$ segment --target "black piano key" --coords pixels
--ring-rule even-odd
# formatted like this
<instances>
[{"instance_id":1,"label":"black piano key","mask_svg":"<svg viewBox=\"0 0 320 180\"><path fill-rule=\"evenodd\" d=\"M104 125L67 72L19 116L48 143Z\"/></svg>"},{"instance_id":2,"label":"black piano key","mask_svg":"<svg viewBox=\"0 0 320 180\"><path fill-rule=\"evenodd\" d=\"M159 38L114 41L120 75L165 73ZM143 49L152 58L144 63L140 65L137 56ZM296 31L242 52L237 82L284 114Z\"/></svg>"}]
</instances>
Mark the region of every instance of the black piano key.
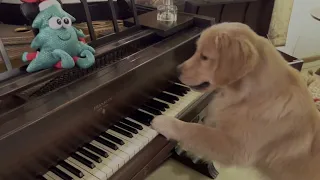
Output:
<instances>
[{"instance_id":1,"label":"black piano key","mask_svg":"<svg viewBox=\"0 0 320 180\"><path fill-rule=\"evenodd\" d=\"M150 100L144 105L146 105L159 110L161 111L165 111L166 108L170 108L169 107L167 104L157 101L153 99L151 100Z\"/></svg>"},{"instance_id":2,"label":"black piano key","mask_svg":"<svg viewBox=\"0 0 320 180\"><path fill-rule=\"evenodd\" d=\"M152 114L157 115L162 115L161 111L148 106L144 105L140 108Z\"/></svg>"},{"instance_id":3,"label":"black piano key","mask_svg":"<svg viewBox=\"0 0 320 180\"><path fill-rule=\"evenodd\" d=\"M137 110L135 111L130 115L133 117L134 117L145 120L149 122L154 118L153 116L144 112Z\"/></svg>"},{"instance_id":4,"label":"black piano key","mask_svg":"<svg viewBox=\"0 0 320 180\"><path fill-rule=\"evenodd\" d=\"M171 95L161 92L163 93L161 93L157 96L155 97L166 102L173 104L175 104L175 102L179 99L175 96Z\"/></svg>"},{"instance_id":5,"label":"black piano key","mask_svg":"<svg viewBox=\"0 0 320 180\"><path fill-rule=\"evenodd\" d=\"M111 142L100 137L96 137L98 138L95 138L95 140L104 145L114 150L118 150L118 149L117 145Z\"/></svg>"},{"instance_id":6,"label":"black piano key","mask_svg":"<svg viewBox=\"0 0 320 180\"><path fill-rule=\"evenodd\" d=\"M77 150L79 151L77 152L79 152L90 159L98 163L101 163L102 161L102 159L98 156L86 150L86 149L81 148Z\"/></svg>"},{"instance_id":7,"label":"black piano key","mask_svg":"<svg viewBox=\"0 0 320 180\"><path fill-rule=\"evenodd\" d=\"M84 175L80 170L75 167L64 161L62 161L58 164L60 165L64 168L69 171L76 176L80 178L82 178Z\"/></svg>"},{"instance_id":8,"label":"black piano key","mask_svg":"<svg viewBox=\"0 0 320 180\"><path fill-rule=\"evenodd\" d=\"M38 180L48 180L46 178L42 176L39 176L35 178Z\"/></svg>"},{"instance_id":9,"label":"black piano key","mask_svg":"<svg viewBox=\"0 0 320 180\"><path fill-rule=\"evenodd\" d=\"M91 144L87 144L83 146L90 150L94 152L103 157L107 158L109 156L108 153L101 149Z\"/></svg>"},{"instance_id":10,"label":"black piano key","mask_svg":"<svg viewBox=\"0 0 320 180\"><path fill-rule=\"evenodd\" d=\"M175 87L185 91L190 91L191 89L189 87L183 86L179 84L173 83L173 84Z\"/></svg>"},{"instance_id":11,"label":"black piano key","mask_svg":"<svg viewBox=\"0 0 320 180\"><path fill-rule=\"evenodd\" d=\"M185 90L185 88L181 86L179 88L179 85L173 84L172 87L174 90L175 88L177 92L178 91L184 94L187 94L188 92L186 88Z\"/></svg>"},{"instance_id":12,"label":"black piano key","mask_svg":"<svg viewBox=\"0 0 320 180\"><path fill-rule=\"evenodd\" d=\"M148 122L141 120L137 119L133 119L131 120L136 121L146 126L151 126L150 122Z\"/></svg>"},{"instance_id":13,"label":"black piano key","mask_svg":"<svg viewBox=\"0 0 320 180\"><path fill-rule=\"evenodd\" d=\"M114 126L113 125L110 129L123 135L130 138L133 138L133 135L131 133L121 129Z\"/></svg>"},{"instance_id":14,"label":"black piano key","mask_svg":"<svg viewBox=\"0 0 320 180\"><path fill-rule=\"evenodd\" d=\"M130 132L134 134L138 134L138 131L135 129L131 127L119 122L120 123L114 124L117 126Z\"/></svg>"},{"instance_id":15,"label":"black piano key","mask_svg":"<svg viewBox=\"0 0 320 180\"><path fill-rule=\"evenodd\" d=\"M161 112L162 111L163 113L166 109L163 107L157 107L153 106L150 102L148 102L143 106L146 106L157 110Z\"/></svg>"},{"instance_id":16,"label":"black piano key","mask_svg":"<svg viewBox=\"0 0 320 180\"><path fill-rule=\"evenodd\" d=\"M162 106L164 106L167 110L169 107L169 105L158 100L156 100L152 99L156 102L154 103L157 103Z\"/></svg>"},{"instance_id":17,"label":"black piano key","mask_svg":"<svg viewBox=\"0 0 320 180\"><path fill-rule=\"evenodd\" d=\"M128 116L129 118L133 119L133 120L141 123L147 126L151 126L150 125L151 120L148 120L140 117L136 114L130 114L132 115Z\"/></svg>"},{"instance_id":18,"label":"black piano key","mask_svg":"<svg viewBox=\"0 0 320 180\"><path fill-rule=\"evenodd\" d=\"M179 101L179 98L176 96L163 92L159 95L161 95L169 99L176 100L174 101Z\"/></svg>"},{"instance_id":19,"label":"black piano key","mask_svg":"<svg viewBox=\"0 0 320 180\"><path fill-rule=\"evenodd\" d=\"M50 171L54 173L54 174L58 176L64 180L72 180L74 179L59 169L55 167L53 167L49 169L51 170Z\"/></svg>"},{"instance_id":20,"label":"black piano key","mask_svg":"<svg viewBox=\"0 0 320 180\"><path fill-rule=\"evenodd\" d=\"M188 93L186 89L182 88L179 88L181 87L175 84L172 84L172 87L171 88L175 89L175 90L180 92L184 94L187 94Z\"/></svg>"},{"instance_id":21,"label":"black piano key","mask_svg":"<svg viewBox=\"0 0 320 180\"><path fill-rule=\"evenodd\" d=\"M180 96L184 96L186 94L178 90L171 87L168 88L164 90L166 91L173 94Z\"/></svg>"},{"instance_id":22,"label":"black piano key","mask_svg":"<svg viewBox=\"0 0 320 180\"><path fill-rule=\"evenodd\" d=\"M158 97L156 98L171 104L175 104L176 101L172 100L166 100L160 97L161 98Z\"/></svg>"},{"instance_id":23,"label":"black piano key","mask_svg":"<svg viewBox=\"0 0 320 180\"><path fill-rule=\"evenodd\" d=\"M94 163L84 158L77 154L73 153L72 155L71 153L71 157L75 159L86 166L92 169L96 167L95 166Z\"/></svg>"},{"instance_id":24,"label":"black piano key","mask_svg":"<svg viewBox=\"0 0 320 180\"><path fill-rule=\"evenodd\" d=\"M124 145L125 144L124 141L108 133L104 132L100 134L102 135L100 136L104 136L103 137L112 141L120 145Z\"/></svg>"},{"instance_id":25,"label":"black piano key","mask_svg":"<svg viewBox=\"0 0 320 180\"><path fill-rule=\"evenodd\" d=\"M120 122L124 122L123 123L135 128L141 130L143 130L143 127L140 125L131 121L124 119Z\"/></svg>"},{"instance_id":26,"label":"black piano key","mask_svg":"<svg viewBox=\"0 0 320 180\"><path fill-rule=\"evenodd\" d=\"M183 96L186 94L187 94L187 90L182 88L179 88L181 87L172 83L164 90L166 91L176 95Z\"/></svg>"}]
</instances>

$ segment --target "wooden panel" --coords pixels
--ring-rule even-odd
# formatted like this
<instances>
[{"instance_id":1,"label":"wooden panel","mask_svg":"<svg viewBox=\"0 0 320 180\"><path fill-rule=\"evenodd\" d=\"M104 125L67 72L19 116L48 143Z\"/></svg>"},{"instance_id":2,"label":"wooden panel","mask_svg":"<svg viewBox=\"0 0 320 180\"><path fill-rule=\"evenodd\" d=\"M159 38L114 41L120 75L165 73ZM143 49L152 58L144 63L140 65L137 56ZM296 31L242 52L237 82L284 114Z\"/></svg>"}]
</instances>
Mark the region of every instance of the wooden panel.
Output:
<instances>
[{"instance_id":1,"label":"wooden panel","mask_svg":"<svg viewBox=\"0 0 320 180\"><path fill-rule=\"evenodd\" d=\"M259 10L261 3L259 2L254 2L250 3L246 12L244 23L250 26L253 30L257 32L258 26L257 28L258 24L257 20L258 18L260 13Z\"/></svg>"},{"instance_id":2,"label":"wooden panel","mask_svg":"<svg viewBox=\"0 0 320 180\"><path fill-rule=\"evenodd\" d=\"M257 20L258 25L257 26L257 31L259 35L265 36L268 34L271 20L272 15L273 11L274 4L274 0L260 0L261 6L260 4L259 12L259 16Z\"/></svg>"},{"instance_id":3,"label":"wooden panel","mask_svg":"<svg viewBox=\"0 0 320 180\"><path fill-rule=\"evenodd\" d=\"M236 4L231 4L225 5L225 6L222 13L221 22L244 22L245 17L247 8L248 7L248 3L238 3Z\"/></svg>"},{"instance_id":4,"label":"wooden panel","mask_svg":"<svg viewBox=\"0 0 320 180\"><path fill-rule=\"evenodd\" d=\"M214 17L216 21L216 22L220 22L221 16L221 12L224 6L225 5L216 5L212 6L201 6L198 11L199 12L197 13L205 16Z\"/></svg>"}]
</instances>

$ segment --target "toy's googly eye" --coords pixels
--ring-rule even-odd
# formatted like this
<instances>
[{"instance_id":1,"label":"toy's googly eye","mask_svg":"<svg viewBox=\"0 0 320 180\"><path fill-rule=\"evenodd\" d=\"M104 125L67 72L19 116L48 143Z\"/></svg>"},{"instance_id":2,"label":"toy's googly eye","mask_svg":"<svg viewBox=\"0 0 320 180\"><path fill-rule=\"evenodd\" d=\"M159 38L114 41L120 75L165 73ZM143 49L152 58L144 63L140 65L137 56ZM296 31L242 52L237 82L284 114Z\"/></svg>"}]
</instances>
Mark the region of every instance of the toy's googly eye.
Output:
<instances>
[{"instance_id":1,"label":"toy's googly eye","mask_svg":"<svg viewBox=\"0 0 320 180\"><path fill-rule=\"evenodd\" d=\"M62 26L62 22L61 18L57 17L53 17L49 19L49 27L53 29L60 29Z\"/></svg>"},{"instance_id":2,"label":"toy's googly eye","mask_svg":"<svg viewBox=\"0 0 320 180\"><path fill-rule=\"evenodd\" d=\"M71 27L72 23L71 19L67 17L63 17L65 18L62 18L62 23L64 28L68 28Z\"/></svg>"}]
</instances>

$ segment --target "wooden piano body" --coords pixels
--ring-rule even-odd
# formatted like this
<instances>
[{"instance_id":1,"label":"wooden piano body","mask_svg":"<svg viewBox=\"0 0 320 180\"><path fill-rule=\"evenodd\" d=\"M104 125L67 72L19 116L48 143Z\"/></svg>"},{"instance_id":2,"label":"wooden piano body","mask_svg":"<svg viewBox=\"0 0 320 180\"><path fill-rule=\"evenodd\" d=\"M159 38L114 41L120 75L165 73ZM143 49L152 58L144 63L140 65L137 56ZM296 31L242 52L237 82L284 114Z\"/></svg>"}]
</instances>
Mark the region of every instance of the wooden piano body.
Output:
<instances>
[{"instance_id":1,"label":"wooden piano body","mask_svg":"<svg viewBox=\"0 0 320 180\"><path fill-rule=\"evenodd\" d=\"M156 19L156 12L150 12L147 20L134 14L132 19L128 20L129 28L101 38L93 37L90 43L96 50L96 64L91 68L83 70L77 68L65 70L49 69L29 74L25 73L25 67L11 70L1 74L0 93L0 146L4 147L0 152L0 177L4 179L33 179L38 176L45 174L59 163L69 157L85 144L91 142L104 131L108 130L124 118L137 111L137 108L150 101L165 89L173 85L169 80L175 81L175 67L193 54L195 47L195 41L199 36L202 29L211 25L214 20L193 15L181 14L177 23L173 25L155 24L147 24L152 20ZM112 173L111 179L140 179L144 176L159 163L167 157L174 144L169 143L164 137L157 136L119 170ZM186 104L185 109L176 116L189 122L204 108L210 99L210 94L205 94L190 104Z\"/></svg>"},{"instance_id":2,"label":"wooden piano body","mask_svg":"<svg viewBox=\"0 0 320 180\"><path fill-rule=\"evenodd\" d=\"M100 137L106 141L105 136L101 137L103 132L114 132L112 128L118 127L129 117L131 122L144 124L144 131L148 128L145 118L160 111L158 108L160 103L170 105L162 113L166 113L177 107L178 111L171 114L185 121L194 121L212 98L212 94L200 94L189 96L194 92L185 90L189 88L178 84L175 75L176 66L190 57L195 52L195 42L204 28L214 24L214 19L191 14L179 13L177 23L169 25L156 22L156 12L152 11L139 16L135 12L132 18L126 20L127 29L123 31L116 31L112 34L99 38L93 36L90 45L96 49L96 63L93 67L84 70L77 68L63 70L49 69L29 74L25 72L25 67L10 70L0 74L0 160L0 179L10 180L25 179L52 179L49 173L61 168L61 164L71 158L87 145ZM137 179L143 179L158 166L169 156L176 143L168 141L160 135L149 139L150 141L145 146L116 168L110 165L112 173L108 175L108 179L118 180ZM105 158L101 156L100 159L112 161L116 159L118 154L100 144L96 146L108 152L112 157ZM177 104L161 99L163 94L170 95L178 98ZM297 69L301 69L302 61L289 57L290 61ZM85 170L82 172L101 171L101 165ZM90 34L93 34L91 21L88 17ZM119 138L123 138L121 134L114 133ZM83 1L82 5L87 9L87 4ZM89 11L85 11L86 15L90 17ZM137 12L135 6L132 6L133 11ZM96 180L99 175L92 175ZM133 134L129 130L125 133ZM76 166L80 170L82 165ZM138 117L136 111L140 112Z\"/></svg>"}]
</instances>

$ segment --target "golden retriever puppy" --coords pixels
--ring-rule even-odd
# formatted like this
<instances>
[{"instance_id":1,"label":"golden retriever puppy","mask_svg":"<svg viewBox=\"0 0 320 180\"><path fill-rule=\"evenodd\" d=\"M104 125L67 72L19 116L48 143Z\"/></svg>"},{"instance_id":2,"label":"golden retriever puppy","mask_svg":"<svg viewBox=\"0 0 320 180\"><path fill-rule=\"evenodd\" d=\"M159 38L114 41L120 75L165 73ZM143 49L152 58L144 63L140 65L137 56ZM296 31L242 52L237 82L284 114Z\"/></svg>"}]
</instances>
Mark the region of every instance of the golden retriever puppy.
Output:
<instances>
[{"instance_id":1,"label":"golden retriever puppy","mask_svg":"<svg viewBox=\"0 0 320 180\"><path fill-rule=\"evenodd\" d=\"M180 74L180 81L198 91L206 92L217 90L217 93L208 107L208 112L204 125L184 122L171 117L159 116L153 120L152 127L169 139L178 141L185 149L202 156L209 160L213 160L225 165L233 165L245 167L252 166L256 168L264 175L272 180L320 180L320 155L319 114L308 90L299 76L299 72L289 66L281 55L268 40L255 34L247 25L236 23L222 23L204 30L197 42L197 49L194 55L178 67Z\"/></svg>"}]
</instances>

